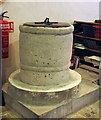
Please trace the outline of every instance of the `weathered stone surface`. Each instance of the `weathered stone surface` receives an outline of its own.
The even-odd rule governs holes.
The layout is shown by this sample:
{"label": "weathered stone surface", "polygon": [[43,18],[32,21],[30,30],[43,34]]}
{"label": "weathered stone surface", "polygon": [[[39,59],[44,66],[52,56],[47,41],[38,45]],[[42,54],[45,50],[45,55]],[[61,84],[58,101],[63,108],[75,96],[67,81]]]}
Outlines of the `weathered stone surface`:
{"label": "weathered stone surface", "polygon": [[20,68],[21,66],[20,77],[21,81],[22,81],[28,84],[41,86],[45,85],[54,85],[66,83],[69,78],[68,67],[69,69],[71,56],[72,50],[72,46],[73,36],[72,34],[73,30],[73,26],[57,28],[43,27],[36,27],[26,26],[20,25],[20,35],[19,39],[20,45]]}

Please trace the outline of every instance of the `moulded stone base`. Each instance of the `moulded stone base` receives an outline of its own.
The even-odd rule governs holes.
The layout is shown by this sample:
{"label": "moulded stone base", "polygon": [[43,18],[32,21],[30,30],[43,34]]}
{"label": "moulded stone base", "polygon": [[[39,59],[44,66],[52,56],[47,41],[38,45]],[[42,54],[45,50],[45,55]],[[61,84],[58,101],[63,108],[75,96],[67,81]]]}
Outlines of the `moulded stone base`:
{"label": "moulded stone base", "polygon": [[19,73],[21,72],[17,71],[13,72],[9,78],[9,86],[7,91],[8,95],[12,96],[10,97],[15,97],[15,100],[18,100],[24,103],[26,103],[32,105],[39,105],[37,106],[44,105],[52,105],[60,103],[63,103],[71,100],[73,95],[77,94],[78,90],[78,86],[81,81],[81,76],[76,72],[72,70],[69,70],[69,78],[65,84],[63,83],[55,85],[50,85],[52,86],[48,85],[46,86],[40,85],[42,86],[31,85],[24,83],[21,81],[20,81],[19,77]]}

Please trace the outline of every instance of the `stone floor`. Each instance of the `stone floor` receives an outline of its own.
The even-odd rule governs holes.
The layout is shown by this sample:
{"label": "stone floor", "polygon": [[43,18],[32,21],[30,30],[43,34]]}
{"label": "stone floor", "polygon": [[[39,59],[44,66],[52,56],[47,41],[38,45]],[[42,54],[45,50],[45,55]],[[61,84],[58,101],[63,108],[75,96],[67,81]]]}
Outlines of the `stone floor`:
{"label": "stone floor", "polygon": [[101,118],[101,105],[100,107],[101,100],[100,100],[96,102],[91,105],[84,108],[75,113],[71,114],[67,116],[64,117],[67,118]]}
{"label": "stone floor", "polygon": [[[75,113],[65,116],[64,118],[101,118],[101,110],[100,112],[101,108],[100,109],[101,106],[99,105],[101,102],[101,100],[98,100],[98,101],[89,106],[86,107],[82,109]],[[20,117],[13,111],[9,111],[11,110],[4,108],[6,107],[2,107],[2,113],[0,113],[0,117],[2,117],[3,114],[3,118],[8,118],[6,119],[10,120],[10,118],[17,118],[17,120],[20,120],[18,118]]]}

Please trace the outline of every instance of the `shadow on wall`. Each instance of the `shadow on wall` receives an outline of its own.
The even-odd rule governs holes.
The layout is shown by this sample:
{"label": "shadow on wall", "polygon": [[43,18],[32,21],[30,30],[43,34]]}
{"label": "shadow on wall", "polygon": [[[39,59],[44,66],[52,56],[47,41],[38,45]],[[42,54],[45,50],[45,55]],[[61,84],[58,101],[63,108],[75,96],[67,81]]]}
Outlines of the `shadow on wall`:
{"label": "shadow on wall", "polygon": [[2,60],[2,75],[3,83],[5,83],[8,79],[9,75],[14,71],[19,68],[19,53],[18,55],[19,51],[19,41],[16,41],[14,42],[9,45],[9,57]]}

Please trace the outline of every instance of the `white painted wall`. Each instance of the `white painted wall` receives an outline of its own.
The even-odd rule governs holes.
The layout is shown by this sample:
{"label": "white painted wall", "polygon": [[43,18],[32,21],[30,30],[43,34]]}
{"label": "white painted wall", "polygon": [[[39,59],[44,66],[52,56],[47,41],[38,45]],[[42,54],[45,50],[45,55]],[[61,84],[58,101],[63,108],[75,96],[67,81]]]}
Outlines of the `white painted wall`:
{"label": "white painted wall", "polygon": [[[5,72],[3,77],[7,76],[6,77],[5,79],[7,78],[10,73],[19,67],[19,41],[19,24],[30,21],[42,21],[47,17],[51,18],[50,19],[50,21],[59,21],[73,23],[74,20],[92,21],[99,18],[99,2],[95,2],[96,0],[92,2],[67,2],[68,0],[65,2],[30,2],[32,1],[28,2],[9,2],[9,0],[1,6],[0,7],[0,11],[3,11],[8,10],[9,13],[8,14],[10,18],[9,21],[14,21],[15,26],[14,33],[13,32],[10,36],[10,55],[9,59],[7,59],[3,60],[4,64],[4,72]],[[27,1],[29,0],[25,0]]]}

